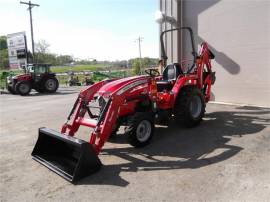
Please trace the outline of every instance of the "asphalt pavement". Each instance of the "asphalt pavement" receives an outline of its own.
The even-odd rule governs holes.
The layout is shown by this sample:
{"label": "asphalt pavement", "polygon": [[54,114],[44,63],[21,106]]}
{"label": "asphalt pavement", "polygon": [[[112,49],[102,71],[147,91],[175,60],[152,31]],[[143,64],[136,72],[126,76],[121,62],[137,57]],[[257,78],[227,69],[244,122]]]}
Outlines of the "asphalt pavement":
{"label": "asphalt pavement", "polygon": [[[136,149],[127,144],[122,127],[117,136],[105,145],[100,156],[103,165],[100,171],[79,181],[76,185],[71,184],[35,161],[31,157],[31,153],[37,138],[39,127],[45,126],[59,131],[67,116],[76,98],[80,88],[65,87],[60,89],[57,93],[49,95],[32,92],[30,96],[24,97],[5,93],[0,95],[0,201],[227,201],[269,201],[270,191],[270,109],[244,106],[233,106],[213,104],[208,104],[204,120],[198,127],[190,129],[182,128],[172,121],[169,126],[156,126],[155,135],[150,145],[144,148]],[[78,133],[78,137],[87,140],[90,132],[88,128],[83,127]]]}

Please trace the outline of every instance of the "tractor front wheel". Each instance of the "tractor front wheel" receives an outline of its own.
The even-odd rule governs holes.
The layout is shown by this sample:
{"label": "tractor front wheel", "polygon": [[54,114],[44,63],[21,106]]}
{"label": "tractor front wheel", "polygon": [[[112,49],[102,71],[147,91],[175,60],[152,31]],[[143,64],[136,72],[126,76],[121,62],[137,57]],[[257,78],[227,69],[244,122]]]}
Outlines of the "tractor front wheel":
{"label": "tractor front wheel", "polygon": [[31,86],[30,82],[26,81],[20,81],[22,82],[18,82],[15,87],[16,92],[21,95],[24,96],[29,94],[31,90]]}
{"label": "tractor front wheel", "polygon": [[154,132],[154,118],[153,113],[149,112],[138,112],[131,116],[128,120],[127,125],[125,129],[125,132],[128,138],[128,141],[132,146],[137,147],[141,147],[145,146],[149,144],[153,136]]}
{"label": "tractor front wheel", "polygon": [[197,125],[201,122],[205,112],[205,104],[204,97],[202,93],[199,89],[195,87],[190,86],[183,89],[182,89],[178,96],[176,100],[174,111],[174,115],[177,122],[178,123],[186,127],[193,127]]}
{"label": "tractor front wheel", "polygon": [[15,90],[13,90],[15,89],[10,86],[7,86],[7,89],[10,93],[15,95],[16,94],[17,94]]}
{"label": "tractor front wheel", "polygon": [[58,88],[59,84],[57,79],[55,78],[47,78],[49,79],[45,80],[44,84],[44,88],[46,92],[51,93],[57,92],[56,91]]}

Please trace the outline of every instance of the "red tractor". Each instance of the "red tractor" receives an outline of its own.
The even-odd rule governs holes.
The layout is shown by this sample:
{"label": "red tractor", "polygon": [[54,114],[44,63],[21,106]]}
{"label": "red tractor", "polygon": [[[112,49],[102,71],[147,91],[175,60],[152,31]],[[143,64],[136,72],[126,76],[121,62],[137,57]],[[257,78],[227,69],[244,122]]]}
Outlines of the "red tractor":
{"label": "red tractor", "polygon": [[20,75],[12,76],[7,77],[7,89],[10,93],[14,94],[27,95],[30,93],[31,89],[35,89],[37,92],[44,93],[55,93],[58,88],[59,84],[55,74],[50,72],[50,65],[48,64],[28,64],[24,69],[25,73]]}
{"label": "red tractor", "polygon": [[[142,147],[149,144],[154,134],[154,129],[156,121],[160,121],[174,117],[176,121],[188,127],[192,127],[198,125],[204,116],[206,103],[210,100],[211,85],[215,82],[215,75],[211,68],[211,61],[214,57],[213,53],[208,49],[207,43],[203,42],[199,55],[195,50],[192,28],[187,27],[178,28],[164,31],[161,35],[161,45],[162,57],[165,63],[167,59],[164,49],[163,37],[165,33],[177,30],[187,30],[190,34],[193,59],[193,65],[185,72],[177,62],[166,66],[161,77],[156,69],[149,69],[145,71],[147,75],[137,76],[120,79],[104,80],[94,84],[81,91],[67,119],[59,132],[46,128],[40,128],[37,142],[33,150],[32,155],[33,159],[39,162],[71,182],[74,182],[82,178],[99,169],[101,165],[98,155],[106,141],[117,129],[120,125],[124,125],[128,142],[135,147]],[[80,126],[85,126],[93,129],[90,132],[89,142],[74,137]]]}

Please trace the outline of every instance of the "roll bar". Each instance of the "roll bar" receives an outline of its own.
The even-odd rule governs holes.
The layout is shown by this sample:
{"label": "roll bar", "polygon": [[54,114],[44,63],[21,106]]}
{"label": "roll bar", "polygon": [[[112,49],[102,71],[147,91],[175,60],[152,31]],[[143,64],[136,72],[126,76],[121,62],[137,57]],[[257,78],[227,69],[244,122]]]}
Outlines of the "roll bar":
{"label": "roll bar", "polygon": [[174,31],[183,30],[187,30],[190,34],[190,38],[192,47],[193,63],[191,67],[186,73],[190,73],[192,70],[194,68],[197,56],[197,53],[195,49],[194,37],[192,29],[189,27],[177,27],[179,28],[175,28],[163,31],[160,36],[161,48],[161,58],[163,59],[164,63],[164,65],[166,65],[168,57],[167,56],[165,50],[163,37],[165,34],[165,33]]}

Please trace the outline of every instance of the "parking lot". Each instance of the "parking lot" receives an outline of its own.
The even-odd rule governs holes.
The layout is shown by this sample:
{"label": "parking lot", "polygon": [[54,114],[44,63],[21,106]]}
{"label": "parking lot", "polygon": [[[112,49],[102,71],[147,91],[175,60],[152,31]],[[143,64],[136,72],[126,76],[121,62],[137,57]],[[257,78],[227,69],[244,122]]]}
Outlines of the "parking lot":
{"label": "parking lot", "polygon": [[[62,87],[57,93],[50,95],[44,95],[33,92],[30,96],[24,97],[5,93],[0,95],[0,113],[1,117],[0,130],[0,201],[44,201],[48,200],[57,201],[269,201],[270,191],[270,109],[251,107],[208,104],[204,121],[198,127],[191,129],[181,128],[172,121],[168,127],[164,126],[157,126],[154,137],[150,145],[144,148],[136,149],[125,143],[125,136],[120,134],[110,142],[106,143],[100,156],[103,166],[100,171],[82,180],[76,185],[71,184],[35,161],[31,160],[31,152],[36,141],[39,127],[45,126],[59,131],[67,116],[77,96],[80,88]],[[79,137],[88,140],[89,130],[84,127],[79,133]]]}

